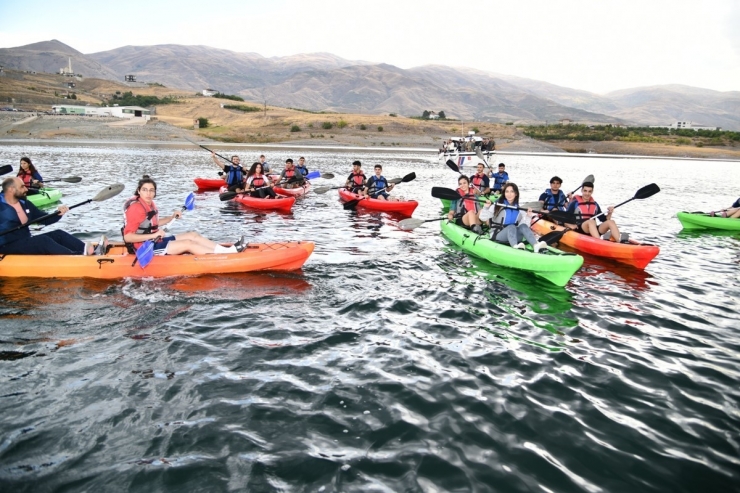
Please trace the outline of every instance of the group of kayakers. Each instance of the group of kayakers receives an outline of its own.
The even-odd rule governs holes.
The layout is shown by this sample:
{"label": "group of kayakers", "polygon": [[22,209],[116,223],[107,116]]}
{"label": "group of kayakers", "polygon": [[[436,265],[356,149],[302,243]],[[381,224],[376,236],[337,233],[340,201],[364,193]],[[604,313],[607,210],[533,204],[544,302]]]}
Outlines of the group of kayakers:
{"label": "group of kayakers", "polygon": [[[271,169],[264,155],[260,155],[259,160],[253,163],[249,169],[242,167],[239,156],[233,155],[230,159],[222,158],[228,161],[225,165],[220,161],[216,153],[212,151],[212,158],[216,166],[221,170],[220,172],[225,178],[228,191],[240,193],[247,193],[253,197],[266,198],[277,198],[273,188],[274,183],[269,175]],[[279,175],[277,182],[282,188],[291,189],[303,186],[306,182],[305,177],[309,172],[306,166],[304,157],[300,157],[297,164],[290,158],[286,159],[284,168]]]}
{"label": "group of kayakers", "polygon": [[369,198],[387,201],[396,201],[400,199],[394,197],[390,197],[388,192],[392,190],[395,185],[389,182],[382,174],[382,165],[378,164],[374,165],[374,175],[368,179],[361,168],[362,164],[358,159],[352,163],[352,171],[347,178],[344,187],[351,192]]}
{"label": "group of kayakers", "polygon": [[[525,247],[523,239],[532,245],[535,253],[545,246],[542,242],[538,242],[529,227],[534,213],[530,207],[524,210],[519,207],[519,190],[516,184],[508,181],[504,184],[500,195],[496,196],[489,186],[483,164],[479,164],[476,173],[469,177],[462,175],[458,178],[458,193],[461,198],[451,203],[447,219],[482,236],[484,226],[489,227],[491,240],[521,249]],[[603,237],[620,241],[622,237],[616,223],[612,218],[614,207],[608,206],[605,214],[593,197],[594,183],[587,181],[582,184],[580,194],[571,193],[566,194],[561,190],[562,178],[555,176],[550,179],[550,187],[539,196],[540,210],[544,212],[560,211],[571,214],[577,219],[577,223],[564,222],[564,226],[577,232],[598,238]]]}

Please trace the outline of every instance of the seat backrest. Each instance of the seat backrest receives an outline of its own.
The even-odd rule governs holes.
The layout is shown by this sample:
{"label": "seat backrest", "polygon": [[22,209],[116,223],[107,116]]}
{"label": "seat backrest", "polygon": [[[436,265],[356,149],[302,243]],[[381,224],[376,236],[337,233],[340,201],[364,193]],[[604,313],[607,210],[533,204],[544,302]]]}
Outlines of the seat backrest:
{"label": "seat backrest", "polygon": [[132,243],[129,243],[125,241],[124,234],[124,227],[121,228],[121,233],[124,244],[126,247],[128,253],[132,255],[136,253],[136,249]]}

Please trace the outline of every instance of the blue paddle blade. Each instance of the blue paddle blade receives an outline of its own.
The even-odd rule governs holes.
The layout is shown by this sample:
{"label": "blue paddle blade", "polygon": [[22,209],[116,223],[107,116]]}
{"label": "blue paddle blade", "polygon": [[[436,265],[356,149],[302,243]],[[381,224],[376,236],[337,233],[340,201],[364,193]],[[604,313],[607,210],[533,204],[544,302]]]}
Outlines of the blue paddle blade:
{"label": "blue paddle blade", "polygon": [[184,209],[190,211],[194,209],[194,205],[195,199],[194,193],[191,192],[186,198],[184,206]]}
{"label": "blue paddle blade", "polygon": [[143,269],[152,261],[154,254],[154,242],[151,240],[146,240],[136,251],[136,256],[138,260],[139,266]]}
{"label": "blue paddle blade", "polygon": [[305,178],[310,180],[311,179],[319,178],[321,176],[321,172],[317,170],[316,171],[310,172],[305,176]]}

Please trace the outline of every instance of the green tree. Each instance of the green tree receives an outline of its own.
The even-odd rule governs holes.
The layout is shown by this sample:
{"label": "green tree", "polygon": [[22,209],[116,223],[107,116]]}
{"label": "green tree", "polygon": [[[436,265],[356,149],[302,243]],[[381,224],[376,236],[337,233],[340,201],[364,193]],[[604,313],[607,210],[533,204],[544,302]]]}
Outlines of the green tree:
{"label": "green tree", "polygon": [[299,126],[295,124],[291,127],[290,131],[293,132],[299,132],[301,130]]}
{"label": "green tree", "polygon": [[209,126],[209,122],[207,118],[201,117],[198,118],[199,124],[199,128],[206,128]]}
{"label": "green tree", "polygon": [[422,119],[428,119],[430,115],[430,112],[428,110],[424,110],[422,114]]}
{"label": "green tree", "polygon": [[444,111],[440,111],[438,114],[439,118],[442,119],[446,119],[446,117]]}

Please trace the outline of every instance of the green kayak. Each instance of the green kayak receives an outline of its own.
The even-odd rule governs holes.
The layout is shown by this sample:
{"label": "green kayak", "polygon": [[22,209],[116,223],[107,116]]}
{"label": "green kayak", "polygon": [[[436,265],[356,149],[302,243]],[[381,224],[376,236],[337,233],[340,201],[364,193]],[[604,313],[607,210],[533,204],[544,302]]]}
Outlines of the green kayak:
{"label": "green kayak", "polygon": [[61,200],[62,196],[62,192],[56,189],[50,188],[41,188],[38,193],[31,195],[32,194],[27,195],[27,199],[37,207],[42,208],[53,204]]}
{"label": "green kayak", "polygon": [[564,286],[583,263],[584,259],[579,255],[564,252],[550,247],[536,254],[531,250],[531,246],[527,244],[527,250],[518,250],[507,245],[491,241],[487,235],[479,236],[471,231],[447,221],[441,221],[441,232],[453,243],[459,246],[466,252],[489,261],[494,264],[530,272],[549,281],[558,286]]}
{"label": "green kayak", "polygon": [[678,212],[677,217],[684,229],[689,230],[714,229],[729,231],[740,231],[740,218],[732,218],[712,217],[705,213],[697,212]]}

